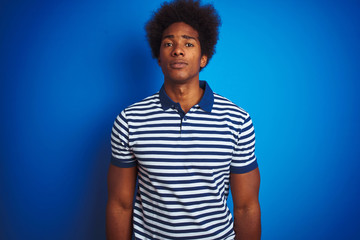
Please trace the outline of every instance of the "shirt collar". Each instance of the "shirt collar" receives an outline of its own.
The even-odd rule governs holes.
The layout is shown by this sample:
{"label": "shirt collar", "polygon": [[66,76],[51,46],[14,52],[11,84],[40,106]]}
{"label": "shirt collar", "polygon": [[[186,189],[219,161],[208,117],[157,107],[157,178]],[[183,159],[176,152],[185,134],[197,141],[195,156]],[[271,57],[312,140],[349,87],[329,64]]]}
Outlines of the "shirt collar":
{"label": "shirt collar", "polygon": [[[211,112],[213,105],[214,101],[214,97],[213,92],[210,87],[206,81],[200,81],[199,83],[200,87],[204,89],[204,93],[199,103],[198,104],[200,108],[207,112]],[[162,107],[165,110],[172,107],[177,104],[166,94],[165,89],[163,84],[159,92],[159,96]]]}

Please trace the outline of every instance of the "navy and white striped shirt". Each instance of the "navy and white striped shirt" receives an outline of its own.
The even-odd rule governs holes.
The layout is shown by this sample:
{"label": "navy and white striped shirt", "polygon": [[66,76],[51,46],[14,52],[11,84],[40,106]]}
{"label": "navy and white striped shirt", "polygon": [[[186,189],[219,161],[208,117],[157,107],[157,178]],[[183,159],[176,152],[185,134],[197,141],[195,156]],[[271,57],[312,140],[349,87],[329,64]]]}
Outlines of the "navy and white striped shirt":
{"label": "navy and white striped shirt", "polygon": [[173,102],[167,95],[163,87],[155,94],[141,101],[130,106],[121,112],[114,122],[111,138],[112,150],[112,156],[111,163],[119,167],[129,167],[138,166],[138,189],[134,209],[133,220],[135,239],[232,239],[234,236],[232,216],[226,204],[229,191],[229,179],[230,173],[245,173],[257,168],[257,162],[255,154],[255,136],[251,118],[249,114],[224,97],[214,93],[206,82],[201,81],[200,86],[205,90],[202,99],[185,114],[178,103]]}

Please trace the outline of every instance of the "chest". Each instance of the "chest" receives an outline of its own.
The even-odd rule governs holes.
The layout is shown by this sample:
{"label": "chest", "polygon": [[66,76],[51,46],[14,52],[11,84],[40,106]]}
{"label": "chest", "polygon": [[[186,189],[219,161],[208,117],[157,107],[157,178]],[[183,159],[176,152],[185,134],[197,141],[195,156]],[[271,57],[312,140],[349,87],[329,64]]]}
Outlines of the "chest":
{"label": "chest", "polygon": [[148,170],[157,169],[167,170],[206,169],[212,170],[228,168],[230,165],[237,136],[236,129],[233,128],[227,119],[209,115],[189,113],[182,117],[170,111],[164,114],[151,116],[144,119],[129,121],[129,145],[140,166]]}

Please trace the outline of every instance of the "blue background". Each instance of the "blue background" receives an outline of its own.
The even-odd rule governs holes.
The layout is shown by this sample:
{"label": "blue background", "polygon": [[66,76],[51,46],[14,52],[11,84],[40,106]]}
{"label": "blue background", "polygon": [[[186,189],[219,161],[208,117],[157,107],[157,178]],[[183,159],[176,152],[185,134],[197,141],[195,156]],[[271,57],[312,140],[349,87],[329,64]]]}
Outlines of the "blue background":
{"label": "blue background", "polygon": [[[151,56],[143,28],[152,11],[159,7],[161,1],[82,1],[78,0],[48,1],[2,0],[0,4],[0,96],[1,100],[0,223],[0,239],[105,239],[106,178],[110,155],[110,133],[113,121],[123,108],[159,90],[163,80],[160,68]],[[329,0],[217,1],[213,2],[223,20],[217,51],[207,68],[202,71],[200,78],[208,81],[214,91],[230,99],[248,111],[253,119],[257,136],[257,153],[262,177],[260,196],[262,212],[263,239],[360,239],[360,207],[360,193],[358,172],[360,156],[359,136],[360,132],[359,84],[360,76],[360,2],[348,0],[339,1]]]}

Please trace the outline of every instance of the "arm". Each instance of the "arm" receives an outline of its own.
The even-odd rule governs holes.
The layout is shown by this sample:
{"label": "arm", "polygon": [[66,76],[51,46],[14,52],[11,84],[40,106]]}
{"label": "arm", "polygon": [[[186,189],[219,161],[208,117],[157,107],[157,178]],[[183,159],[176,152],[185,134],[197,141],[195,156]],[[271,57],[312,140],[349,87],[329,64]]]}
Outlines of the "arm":
{"label": "arm", "polygon": [[258,167],[257,168],[247,173],[241,174],[231,174],[230,179],[232,198],[233,196],[234,212],[234,230],[236,234],[236,240],[259,240],[261,236],[261,220],[260,207],[258,197],[260,181],[260,176]]}
{"label": "arm", "polygon": [[130,240],[132,235],[132,220],[133,202],[135,190],[136,183],[137,169],[136,167],[126,168],[121,168],[110,164],[108,175],[108,199],[106,211],[106,225],[107,239],[110,240],[116,239],[117,240]]}

